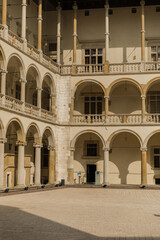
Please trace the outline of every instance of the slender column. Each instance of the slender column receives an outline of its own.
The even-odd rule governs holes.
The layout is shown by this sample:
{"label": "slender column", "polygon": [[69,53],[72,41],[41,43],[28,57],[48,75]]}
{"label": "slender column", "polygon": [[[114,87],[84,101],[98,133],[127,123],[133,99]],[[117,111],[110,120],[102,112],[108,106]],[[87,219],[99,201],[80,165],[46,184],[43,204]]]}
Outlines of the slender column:
{"label": "slender column", "polygon": [[23,110],[24,110],[25,104],[25,88],[26,80],[22,78],[20,79],[21,85],[21,101],[23,102],[22,109]]}
{"label": "slender column", "polygon": [[61,45],[61,9],[60,2],[58,2],[57,13],[57,63],[60,64],[60,59]]}
{"label": "slender column", "polygon": [[72,123],[74,119],[74,115],[73,117],[74,113],[74,102],[75,98],[73,97],[71,97],[71,101],[70,110],[70,120]]}
{"label": "slender column", "polygon": [[105,9],[105,60],[104,69],[104,73],[109,73],[109,7],[108,0],[106,0]]}
{"label": "slender column", "polygon": [[0,189],[3,189],[4,187],[4,144],[6,141],[6,139],[4,139],[0,138]]}
{"label": "slender column", "polygon": [[49,153],[49,184],[54,184],[55,180],[55,149],[51,146],[48,147]]}
{"label": "slender column", "polygon": [[143,0],[141,2],[140,0],[141,8],[141,61],[144,62],[145,60],[145,18],[144,9],[145,1]]}
{"label": "slender column", "polygon": [[18,172],[17,181],[17,185],[18,187],[22,187],[25,186],[25,178],[24,163],[24,149],[25,143],[23,142],[19,142],[19,140],[16,144],[18,145]]}
{"label": "slender column", "polygon": [[69,184],[73,184],[74,182],[74,154],[75,150],[76,149],[72,148],[70,150],[70,158],[68,160],[68,170],[67,168],[68,172],[68,182]]}
{"label": "slender column", "polygon": [[42,89],[41,88],[37,88],[37,105],[40,110],[41,108],[41,97]]}
{"label": "slender column", "polygon": [[107,184],[108,186],[109,182],[109,150],[111,149],[107,148],[104,148],[104,184]]}
{"label": "slender column", "polygon": [[6,86],[6,77],[7,71],[3,70],[2,69],[1,76],[1,94],[3,94],[2,100],[2,104],[5,104],[5,100]]}
{"label": "slender column", "polygon": [[26,53],[27,50],[27,46],[26,33],[26,6],[27,8],[26,0],[22,0],[22,23],[21,34],[21,38],[22,38],[24,42],[23,43],[23,49]]}
{"label": "slender column", "polygon": [[109,96],[105,96],[104,99],[105,97],[105,117],[107,121],[109,110]]}
{"label": "slender column", "polygon": [[76,57],[77,45],[77,12],[78,6],[77,8],[77,3],[78,2],[74,1],[73,10],[73,15],[74,13],[73,20],[73,62],[72,73],[75,74],[76,74],[76,67],[77,61]]}
{"label": "slender column", "polygon": [[2,3],[2,23],[3,25],[7,25],[7,0],[3,0]]}
{"label": "slender column", "polygon": [[142,148],[141,151],[141,185],[147,185],[147,148]]}
{"label": "slender column", "polygon": [[146,96],[143,95],[141,96],[142,100],[142,122],[145,122],[145,118],[146,108]]}
{"label": "slender column", "polygon": [[35,147],[35,185],[40,185],[41,183],[41,147],[43,147],[39,144],[34,144],[33,147]]}
{"label": "slender column", "polygon": [[38,9],[38,50],[42,51],[42,0],[39,0]]}

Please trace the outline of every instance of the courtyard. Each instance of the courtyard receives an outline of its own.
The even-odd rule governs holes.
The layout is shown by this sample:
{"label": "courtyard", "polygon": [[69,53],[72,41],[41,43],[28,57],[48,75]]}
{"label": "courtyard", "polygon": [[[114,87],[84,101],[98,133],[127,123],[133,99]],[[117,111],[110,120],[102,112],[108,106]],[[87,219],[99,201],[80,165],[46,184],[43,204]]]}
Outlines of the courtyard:
{"label": "courtyard", "polygon": [[0,240],[29,240],[27,239],[40,240],[93,240],[116,239],[160,239],[160,190],[128,189],[75,188],[65,188],[63,189],[59,189],[41,192],[25,193],[0,197]]}

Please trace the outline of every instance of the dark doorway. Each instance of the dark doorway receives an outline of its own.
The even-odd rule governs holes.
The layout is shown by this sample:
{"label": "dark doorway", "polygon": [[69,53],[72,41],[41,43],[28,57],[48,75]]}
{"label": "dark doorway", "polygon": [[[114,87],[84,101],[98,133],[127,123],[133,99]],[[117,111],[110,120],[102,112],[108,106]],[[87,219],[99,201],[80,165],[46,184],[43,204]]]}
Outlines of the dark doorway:
{"label": "dark doorway", "polygon": [[95,183],[95,179],[96,165],[87,165],[87,183]]}

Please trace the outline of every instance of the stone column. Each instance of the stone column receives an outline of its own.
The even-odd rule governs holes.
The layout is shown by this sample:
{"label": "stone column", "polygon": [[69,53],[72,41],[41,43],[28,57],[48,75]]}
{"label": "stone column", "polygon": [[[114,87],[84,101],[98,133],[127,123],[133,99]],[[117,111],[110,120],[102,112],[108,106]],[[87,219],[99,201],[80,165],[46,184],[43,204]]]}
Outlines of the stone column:
{"label": "stone column", "polygon": [[103,172],[104,176],[104,184],[108,185],[109,183],[109,150],[111,149],[107,148],[104,148],[104,174]]}
{"label": "stone column", "polygon": [[57,63],[60,64],[60,60],[61,48],[61,9],[60,2],[58,2],[57,13]]}
{"label": "stone column", "polygon": [[25,88],[26,80],[22,78],[20,79],[21,85],[21,101],[23,102],[22,109],[24,112],[25,104]]}
{"label": "stone column", "polygon": [[6,141],[6,139],[0,138],[0,189],[3,189],[4,187],[4,144]]}
{"label": "stone column", "polygon": [[109,7],[108,0],[106,0],[105,9],[105,60],[104,69],[104,73],[107,73],[105,74],[109,73]]}
{"label": "stone column", "polygon": [[68,170],[67,168],[68,174],[68,182],[69,184],[73,184],[74,182],[74,156],[75,148],[71,148],[70,151],[70,158],[68,160]]}
{"label": "stone column", "polygon": [[71,97],[70,111],[70,121],[73,122],[74,118],[74,102],[75,98],[73,97]]}
{"label": "stone column", "polygon": [[39,0],[38,7],[38,50],[41,51],[42,51],[42,0]]}
{"label": "stone column", "polygon": [[37,106],[39,109],[39,115],[41,115],[41,99],[42,89],[41,88],[37,88]]}
{"label": "stone column", "polygon": [[142,100],[142,121],[144,124],[145,120],[146,106],[146,96],[144,95],[141,96]]}
{"label": "stone column", "polygon": [[7,71],[3,70],[2,69],[1,76],[1,94],[3,94],[2,100],[2,104],[5,104],[5,100],[6,86],[6,77]]}
{"label": "stone column", "polygon": [[3,36],[7,41],[8,37],[8,33],[7,18],[7,0],[2,0],[2,24],[4,27]]}
{"label": "stone column", "polygon": [[18,168],[17,183],[17,187],[24,187],[25,185],[25,177],[24,162],[24,149],[25,143],[20,141],[17,141],[16,145],[18,145]]}
{"label": "stone column", "polygon": [[34,144],[33,146],[35,149],[35,185],[41,185],[41,149],[42,145],[38,144]]}
{"label": "stone column", "polygon": [[140,0],[141,8],[141,61],[144,62],[145,62],[145,18],[144,9],[145,1],[143,0],[141,2]]}
{"label": "stone column", "polygon": [[50,146],[48,147],[49,153],[49,184],[54,184],[55,182],[55,151],[54,147]]}
{"label": "stone column", "polygon": [[141,184],[142,186],[147,185],[147,148],[141,148]]}
{"label": "stone column", "polygon": [[74,1],[73,10],[73,15],[74,13],[73,20],[73,63],[72,70],[72,74],[76,74],[76,70],[77,58],[76,60],[77,56],[76,58],[77,44],[77,12],[78,6],[77,8],[77,3],[78,2]]}
{"label": "stone column", "polygon": [[26,6],[27,8],[26,0],[22,0],[22,24],[21,33],[21,37],[23,40],[24,41],[23,45],[23,49],[26,53],[27,50],[27,46],[26,33]]}
{"label": "stone column", "polygon": [[109,96],[104,96],[105,100],[105,118],[107,122],[109,110]]}

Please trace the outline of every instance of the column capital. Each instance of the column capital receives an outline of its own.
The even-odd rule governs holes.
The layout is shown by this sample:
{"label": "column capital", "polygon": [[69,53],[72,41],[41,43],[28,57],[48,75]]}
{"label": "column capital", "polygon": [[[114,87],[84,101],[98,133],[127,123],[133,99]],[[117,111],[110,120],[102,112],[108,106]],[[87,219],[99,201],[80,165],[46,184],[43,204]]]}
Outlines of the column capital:
{"label": "column capital", "polygon": [[146,95],[141,95],[142,100],[143,99],[146,99]]}
{"label": "column capital", "polygon": [[42,148],[43,146],[43,144],[37,143],[33,143],[33,147],[36,148]]}
{"label": "column capital", "polygon": [[27,143],[23,141],[17,140],[16,143],[17,146],[26,146],[27,144]]}
{"label": "column capital", "polygon": [[50,151],[54,151],[56,149],[54,148],[56,147],[49,145],[47,149]]}
{"label": "column capital", "polygon": [[78,2],[74,1],[73,8],[73,10],[77,10],[78,8],[77,3]]}
{"label": "column capital", "polygon": [[73,38],[74,36],[77,37],[78,37],[78,35],[75,31],[73,34]]}
{"label": "column capital", "polygon": [[109,96],[104,96],[105,99],[109,99],[111,97]]}
{"label": "column capital", "polygon": [[110,1],[106,0],[105,3],[104,7],[108,9],[109,7],[109,2]]}
{"label": "column capital", "polygon": [[57,11],[61,11],[62,9],[60,1],[58,3],[57,9],[56,7]]}
{"label": "column capital", "polygon": [[70,147],[70,151],[73,152],[75,151],[75,148],[74,147]]}
{"label": "column capital", "polygon": [[103,147],[103,151],[108,151],[109,152],[110,151],[110,147]]}
{"label": "column capital", "polygon": [[43,89],[39,87],[37,87],[36,90],[39,91],[43,91]]}
{"label": "column capital", "polygon": [[3,144],[7,142],[7,138],[0,138],[0,145],[2,143]]}
{"label": "column capital", "polygon": [[143,152],[147,152],[147,147],[142,147],[139,149]]}
{"label": "column capital", "polygon": [[20,78],[19,81],[23,83],[27,83],[27,82],[24,78]]}
{"label": "column capital", "polygon": [[40,16],[38,16],[37,20],[39,21],[43,21],[43,18]]}
{"label": "column capital", "polygon": [[21,6],[24,7],[22,6],[27,7],[27,4],[22,2]]}
{"label": "column capital", "polygon": [[145,1],[143,0],[141,0],[140,3],[141,6],[144,6],[145,5]]}
{"label": "column capital", "polygon": [[9,72],[7,70],[3,69],[1,69],[0,72],[0,74],[7,74]]}

